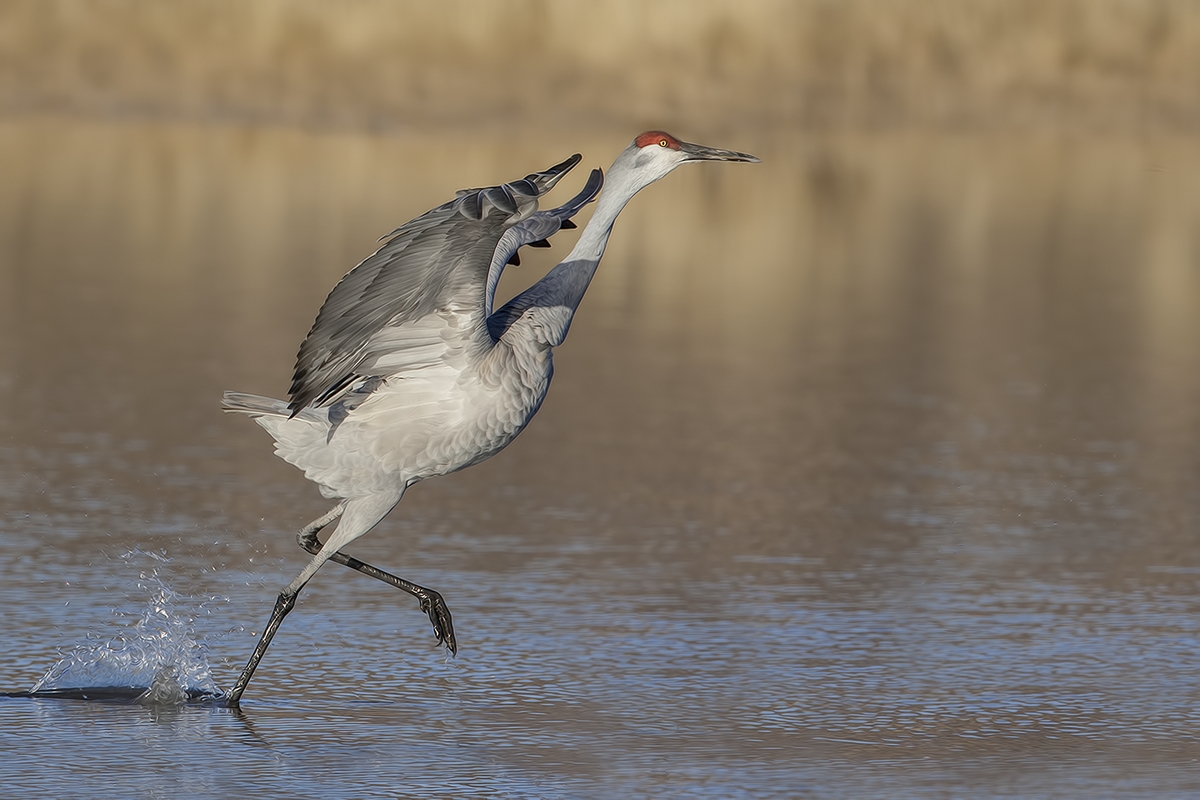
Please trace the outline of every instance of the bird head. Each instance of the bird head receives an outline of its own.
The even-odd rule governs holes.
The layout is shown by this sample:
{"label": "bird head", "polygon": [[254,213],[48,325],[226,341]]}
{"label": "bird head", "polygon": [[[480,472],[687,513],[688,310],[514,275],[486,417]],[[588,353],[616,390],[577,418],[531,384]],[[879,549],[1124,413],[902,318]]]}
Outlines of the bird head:
{"label": "bird head", "polygon": [[617,160],[641,186],[657,181],[682,164],[700,161],[758,162],[759,158],[741,152],[719,149],[683,141],[663,131],[651,130],[638,135]]}

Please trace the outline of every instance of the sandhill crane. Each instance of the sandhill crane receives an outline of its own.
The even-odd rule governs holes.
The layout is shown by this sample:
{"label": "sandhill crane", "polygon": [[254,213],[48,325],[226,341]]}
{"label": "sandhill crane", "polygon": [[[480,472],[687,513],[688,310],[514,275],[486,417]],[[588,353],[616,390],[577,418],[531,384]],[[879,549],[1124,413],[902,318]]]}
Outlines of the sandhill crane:
{"label": "sandhill crane", "polygon": [[[560,208],[538,213],[537,202],[581,159],[578,154],[549,169],[500,186],[459,192],[457,197],[396,229],[378,251],[350,271],[331,291],[299,351],[288,401],[230,392],[224,395],[223,409],[249,415],[275,438],[277,455],[301,469],[337,506],[299,531],[298,540],[314,556],[297,577],[282,590],[257,646],[226,701],[237,704],[284,617],[291,611],[302,588],[328,559],[341,563],[413,594],[430,618],[436,636],[453,654],[457,648],[450,612],[439,594],[350,557],[341,550],[381,522],[413,483],[477,464],[502,450],[526,427],[544,400],[553,374],[552,349],[564,341],[573,317],[600,262],[617,215],[637,192],[686,163],[708,160],[758,162],[752,155],[683,142],[659,130],[641,133],[616,159],[605,178],[595,169],[582,192]],[[494,312],[491,307],[500,273],[522,245],[543,243],[596,195],[604,187],[592,217],[568,257],[534,285]],[[316,535],[334,520],[339,522],[323,546]]]}

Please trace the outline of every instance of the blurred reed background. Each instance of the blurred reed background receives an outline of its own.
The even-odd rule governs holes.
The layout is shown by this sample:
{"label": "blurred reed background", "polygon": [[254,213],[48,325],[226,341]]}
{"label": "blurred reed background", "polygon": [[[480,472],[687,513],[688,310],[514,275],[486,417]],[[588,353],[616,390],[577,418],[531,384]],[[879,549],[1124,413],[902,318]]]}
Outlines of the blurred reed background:
{"label": "blurred reed background", "polygon": [[1200,121],[1200,2],[1185,0],[666,0],[648,3],[529,0],[410,2],[394,0],[93,0],[3,0],[0,4],[0,113],[55,112],[371,129],[447,125],[578,126],[667,124],[708,131],[743,127],[1016,129],[1045,128],[1096,131],[1196,130]]}

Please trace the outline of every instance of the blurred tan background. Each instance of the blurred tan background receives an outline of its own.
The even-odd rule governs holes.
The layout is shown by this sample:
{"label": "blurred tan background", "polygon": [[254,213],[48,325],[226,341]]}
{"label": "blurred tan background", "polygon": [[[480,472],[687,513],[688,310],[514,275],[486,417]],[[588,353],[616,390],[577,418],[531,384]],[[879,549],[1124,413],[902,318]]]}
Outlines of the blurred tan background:
{"label": "blurred tan background", "polygon": [[[729,391],[706,415],[746,422],[745,387],[795,374],[797,386],[856,387],[855,364],[867,382],[917,380],[1004,425],[1023,419],[1038,446],[1061,429],[1042,430],[1043,409],[1003,399],[1009,387],[1078,379],[1080,397],[1117,397],[1098,416],[1144,424],[1159,445],[1143,448],[1172,493],[1187,488],[1200,399],[1192,367],[1200,356],[1200,150],[1200,2],[1181,0],[799,0],[388,2],[381,0],[0,0],[0,369],[13,393],[40,374],[51,389],[27,404],[40,431],[78,424],[79,402],[104,381],[125,392],[131,354],[139,354],[149,383],[176,380],[196,423],[220,439],[239,429],[215,412],[215,398],[227,387],[276,395],[285,391],[296,348],[330,286],[375,247],[376,238],[464,188],[507,180],[582,151],[585,167],[606,166],[638,130],[660,126],[690,140],[756,153],[762,165],[690,167],[642,194],[624,216],[561,360],[556,396],[513,452],[553,452],[585,417],[604,440],[660,402],[665,415]],[[806,406],[819,421],[769,418],[738,432],[738,458],[698,459],[724,474],[715,487],[758,469],[769,525],[789,526],[795,484],[782,468],[824,451],[843,464],[842,437],[859,437],[867,410],[830,421],[847,403],[819,395]],[[604,369],[628,372],[633,351],[718,380],[678,401],[648,377],[639,400],[627,379],[595,386]],[[161,424],[152,441],[172,441],[181,411],[161,415],[139,396],[115,404],[89,425],[111,432],[117,407],[133,433]],[[543,275],[572,237],[568,234],[505,275],[501,298]],[[797,388],[756,389],[782,417],[801,406]],[[246,438],[251,467],[220,468],[242,475],[274,462],[262,441]],[[867,438],[862,452],[878,453],[891,420]],[[680,486],[692,486],[696,459],[683,458]],[[583,180],[582,169],[558,190],[565,198]],[[892,389],[862,390],[867,407]],[[740,525],[746,504],[726,511]],[[638,407],[607,419],[623,401]],[[928,435],[946,436],[941,416]],[[823,430],[832,442],[805,442]],[[657,450],[645,462],[662,470]]]}
{"label": "blurred tan background", "polygon": [[1200,123],[1200,3],[1189,0],[666,0],[655,2],[583,2],[579,0],[500,0],[496,2],[399,2],[395,0],[97,0],[5,0],[0,3],[0,114],[39,112],[245,121],[360,129],[495,124],[577,127],[665,125],[716,132],[746,125],[833,128],[1060,129],[1095,131],[1196,130]]}

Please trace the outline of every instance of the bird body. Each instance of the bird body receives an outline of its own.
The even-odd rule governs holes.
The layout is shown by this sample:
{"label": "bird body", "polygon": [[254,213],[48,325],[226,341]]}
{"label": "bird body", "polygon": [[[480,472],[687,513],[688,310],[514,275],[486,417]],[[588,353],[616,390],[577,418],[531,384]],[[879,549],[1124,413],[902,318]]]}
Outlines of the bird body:
{"label": "bird body", "polygon": [[[445,354],[444,360],[398,376],[388,376],[335,426],[330,410],[305,408],[292,418],[284,401],[227,392],[226,409],[249,413],[276,440],[276,454],[303,471],[306,478],[318,485],[325,498],[348,498],[403,490],[417,481],[454,472],[490,457],[510,443],[532,418],[547,393],[553,369],[550,349],[514,335],[474,357],[467,350]],[[455,332],[455,325],[446,325],[446,332]]]}
{"label": "bird body", "polygon": [[[227,699],[236,704],[284,616],[290,611],[300,590],[324,562],[333,559],[416,595],[433,623],[438,640],[456,651],[450,612],[438,594],[350,558],[340,550],[375,526],[396,504],[411,484],[472,466],[501,451],[525,428],[543,403],[553,375],[553,348],[561,344],[601,259],[616,218],[635,193],[685,162],[702,160],[757,161],[753,156],[686,143],[652,130],[636,138],[613,162],[594,214],[569,255],[536,284],[493,312],[494,292],[504,265],[515,261],[518,247],[544,243],[600,191],[603,176],[595,169],[583,190],[566,205],[538,212],[536,201],[581,159],[577,155],[543,172],[500,186],[468,191],[397,229],[377,252],[350,271],[330,292],[299,352],[289,402],[227,391],[224,409],[249,415],[275,439],[277,455],[297,467],[339,505],[299,532],[300,543],[314,556],[298,577],[283,590],[257,648]],[[335,519],[339,522],[324,546],[315,538],[318,532]]]}

